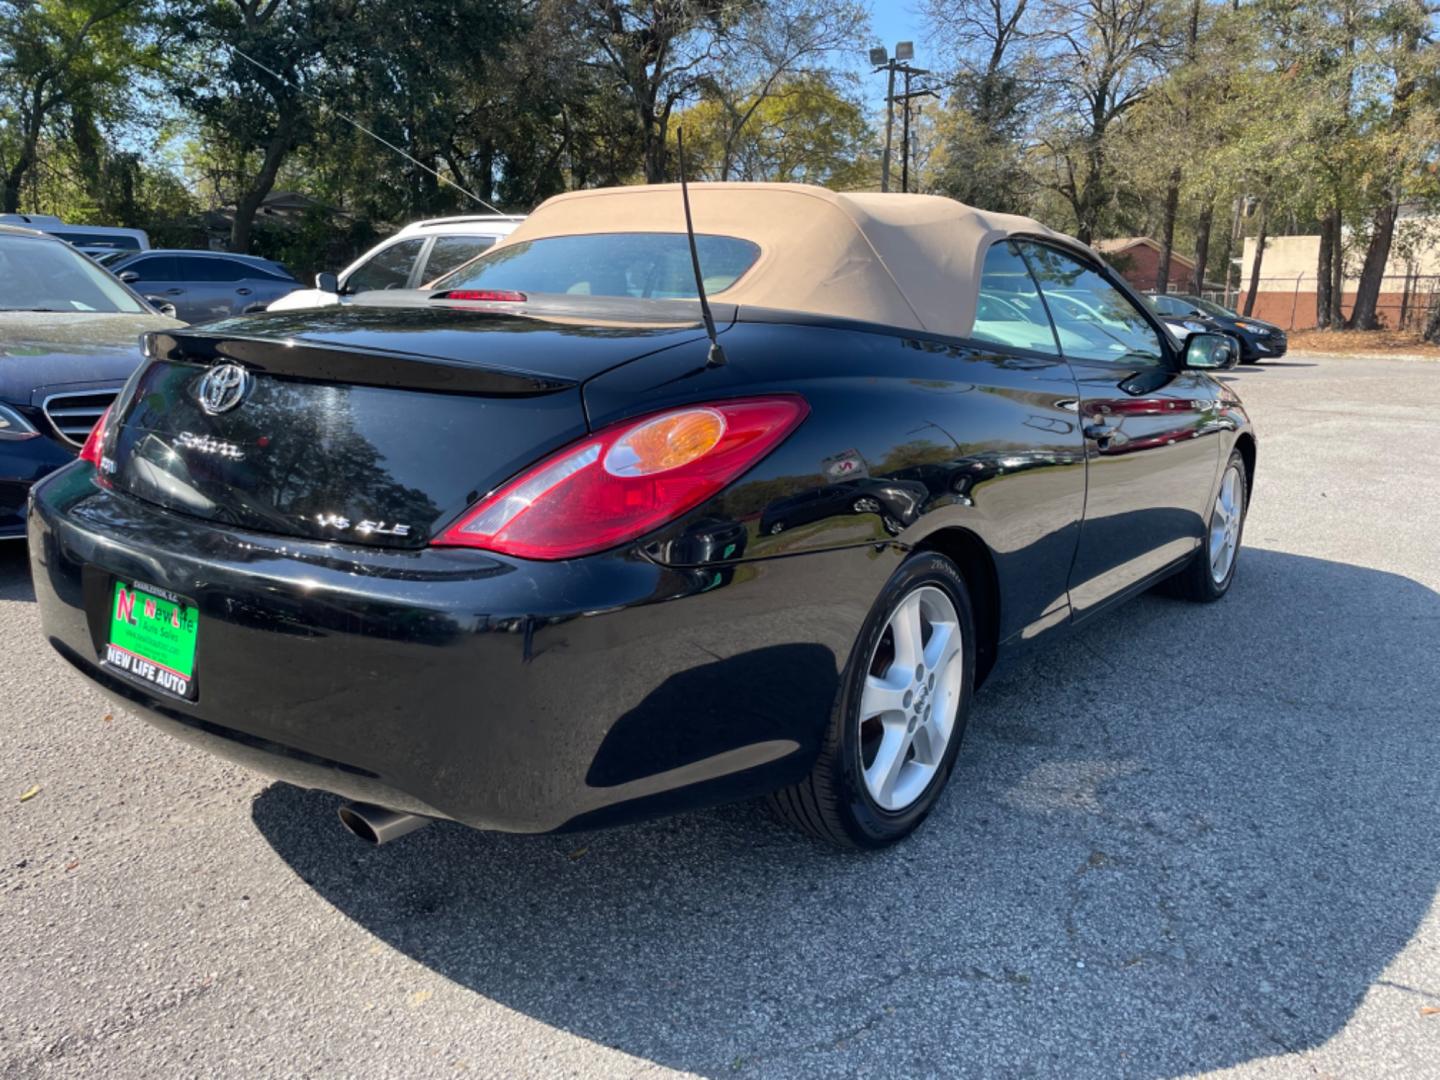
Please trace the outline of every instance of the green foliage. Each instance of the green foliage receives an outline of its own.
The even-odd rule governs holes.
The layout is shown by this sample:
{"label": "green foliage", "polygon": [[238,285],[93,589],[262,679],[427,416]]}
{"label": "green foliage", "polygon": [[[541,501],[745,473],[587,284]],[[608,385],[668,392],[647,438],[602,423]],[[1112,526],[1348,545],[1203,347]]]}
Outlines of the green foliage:
{"label": "green foliage", "polygon": [[690,179],[797,182],[815,183],[843,191],[873,186],[878,178],[878,162],[873,151],[875,137],[862,108],[836,81],[817,74],[791,78],[772,87],[762,100],[739,99],[738,105],[748,117],[745,126],[732,136],[733,108],[710,95],[675,116],[673,126],[685,130]]}

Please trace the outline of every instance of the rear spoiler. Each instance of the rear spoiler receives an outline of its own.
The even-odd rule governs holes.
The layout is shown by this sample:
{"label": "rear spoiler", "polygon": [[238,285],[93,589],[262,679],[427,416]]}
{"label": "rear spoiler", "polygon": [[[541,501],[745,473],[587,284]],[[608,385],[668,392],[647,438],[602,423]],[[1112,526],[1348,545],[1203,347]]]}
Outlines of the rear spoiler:
{"label": "rear spoiler", "polygon": [[433,392],[498,396],[538,396],[573,387],[577,381],[520,372],[498,367],[410,353],[348,346],[343,348],[308,342],[225,333],[150,331],[142,337],[143,352],[147,358],[210,366],[231,361],[252,371],[307,380]]}

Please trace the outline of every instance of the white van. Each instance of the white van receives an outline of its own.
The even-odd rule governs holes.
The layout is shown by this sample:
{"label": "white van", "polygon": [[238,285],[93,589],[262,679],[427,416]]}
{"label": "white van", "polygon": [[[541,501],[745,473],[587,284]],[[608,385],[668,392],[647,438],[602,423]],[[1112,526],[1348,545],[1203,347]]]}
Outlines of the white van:
{"label": "white van", "polygon": [[372,290],[417,288],[479,255],[516,228],[524,216],[470,215],[416,221],[362,255],[337,275],[318,274],[315,288],[297,290],[271,303],[266,310],[273,311],[342,304],[354,293]]}
{"label": "white van", "polygon": [[0,223],[32,228],[65,241],[93,258],[111,252],[132,252],[149,250],[151,246],[148,236],[143,230],[117,227],[66,224],[58,216],[49,215],[8,213],[0,215]]}

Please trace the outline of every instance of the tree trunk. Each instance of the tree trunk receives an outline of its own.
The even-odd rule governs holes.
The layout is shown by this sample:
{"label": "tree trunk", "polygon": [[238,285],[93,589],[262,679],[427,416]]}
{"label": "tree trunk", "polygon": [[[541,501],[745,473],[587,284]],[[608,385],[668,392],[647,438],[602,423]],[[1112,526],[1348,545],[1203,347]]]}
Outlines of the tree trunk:
{"label": "tree trunk", "polygon": [[1268,208],[1266,203],[1262,200],[1259,212],[1259,221],[1254,258],[1252,263],[1249,285],[1243,311],[1244,316],[1249,316],[1253,313],[1259,281],[1264,251],[1267,239],[1268,217]]}
{"label": "tree trunk", "polygon": [[38,145],[38,127],[33,130],[27,130],[24,135],[21,147],[16,158],[4,179],[3,193],[0,193],[0,212],[9,213],[19,212],[21,192],[25,179],[36,162]]}
{"label": "tree trunk", "polygon": [[273,188],[280,165],[290,148],[294,133],[294,122],[291,118],[282,120],[281,125],[267,146],[261,169],[244,195],[238,200],[230,237],[230,251],[237,253],[249,253],[255,217],[260,207]]}
{"label": "tree trunk", "polygon": [[1336,213],[1335,208],[1327,210],[1321,222],[1320,241],[1317,264],[1316,325],[1318,329],[1328,329],[1331,307],[1331,291],[1333,278],[1334,238],[1331,223]]}
{"label": "tree trunk", "polygon": [[1212,196],[1204,205],[1197,221],[1196,234],[1195,261],[1192,280],[1193,291],[1197,294],[1203,293],[1208,265],[1209,250],[1214,211],[1214,201]]}
{"label": "tree trunk", "polygon": [[1158,262],[1155,289],[1156,293],[1168,293],[1171,259],[1173,248],[1175,224],[1178,211],[1180,184],[1182,175],[1180,169],[1177,165],[1171,172],[1167,189],[1161,233],[1161,249]]}
{"label": "tree trunk", "polygon": [[1329,317],[1327,325],[1333,329],[1342,328],[1344,321],[1343,303],[1344,281],[1343,212],[1337,204],[1331,224],[1332,234],[1331,246],[1332,256]]}
{"label": "tree trunk", "polygon": [[1348,329],[1372,330],[1378,328],[1377,306],[1392,243],[1399,204],[1391,200],[1376,211],[1371,235],[1359,280],[1354,306],[1346,325]]}
{"label": "tree trunk", "polygon": [[1431,305],[1427,322],[1424,331],[1425,340],[1432,343],[1440,344],[1440,291],[1432,292],[1430,300]]}

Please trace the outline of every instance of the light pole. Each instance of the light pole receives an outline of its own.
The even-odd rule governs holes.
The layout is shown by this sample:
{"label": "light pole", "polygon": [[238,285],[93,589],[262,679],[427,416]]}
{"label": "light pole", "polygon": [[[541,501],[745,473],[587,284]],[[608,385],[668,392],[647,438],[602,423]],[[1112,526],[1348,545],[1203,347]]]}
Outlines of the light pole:
{"label": "light pole", "polygon": [[882,164],[881,192],[889,192],[892,154],[895,95],[895,72],[907,70],[903,62],[912,59],[914,54],[913,41],[901,41],[896,44],[894,58],[889,58],[883,46],[871,48],[868,55],[876,71],[885,70],[888,76],[886,101],[887,111],[885,143]]}
{"label": "light pole", "polygon": [[[928,70],[911,67],[907,62],[914,58],[913,42],[901,41],[896,44],[894,58],[889,58],[883,46],[869,49],[869,57],[876,73],[882,70],[887,72],[887,112],[885,142],[882,164],[881,191],[890,192],[890,185],[895,104],[900,101],[904,103],[902,146],[902,191],[908,191],[910,111],[911,98],[937,95],[931,90],[910,91],[910,76],[929,74]],[[895,91],[895,77],[897,72],[904,75],[904,93],[897,95]]]}

